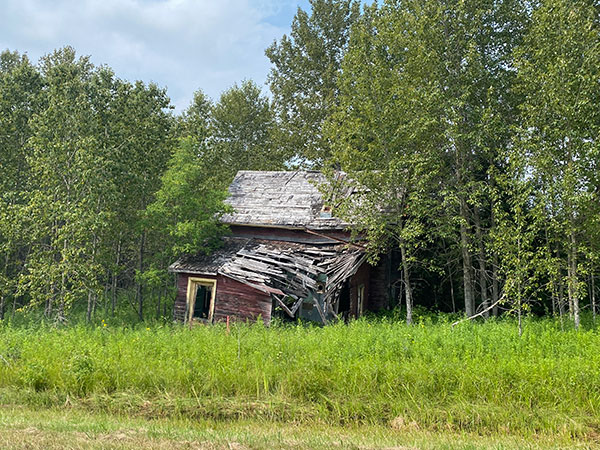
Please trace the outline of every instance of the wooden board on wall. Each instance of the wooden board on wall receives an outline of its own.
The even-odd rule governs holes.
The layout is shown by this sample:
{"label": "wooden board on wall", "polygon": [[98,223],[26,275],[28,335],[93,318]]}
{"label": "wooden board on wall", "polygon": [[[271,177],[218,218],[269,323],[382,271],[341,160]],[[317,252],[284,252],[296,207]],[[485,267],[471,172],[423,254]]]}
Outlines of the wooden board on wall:
{"label": "wooden board on wall", "polygon": [[[217,279],[217,288],[214,313],[214,321],[225,320],[227,316],[235,320],[255,320],[260,316],[265,323],[269,324],[271,316],[272,301],[269,295],[244,284],[218,274],[218,277],[210,276],[202,276],[206,278]],[[197,277],[197,274],[179,273],[177,277],[177,291],[174,309],[174,319],[183,322],[185,318],[188,281],[189,277]]]}

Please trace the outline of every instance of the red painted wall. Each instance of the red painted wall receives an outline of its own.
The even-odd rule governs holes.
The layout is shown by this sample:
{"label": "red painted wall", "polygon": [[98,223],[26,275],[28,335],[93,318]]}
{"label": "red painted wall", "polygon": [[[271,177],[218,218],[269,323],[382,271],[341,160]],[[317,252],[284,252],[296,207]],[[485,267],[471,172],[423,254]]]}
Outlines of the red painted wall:
{"label": "red painted wall", "polygon": [[244,284],[220,275],[217,278],[217,297],[215,305],[214,318],[216,321],[221,320],[225,320],[227,316],[243,320],[249,320],[254,321],[260,316],[267,325],[270,321],[272,306],[271,296]]}
{"label": "red painted wall", "polygon": [[213,279],[217,280],[215,304],[213,319],[216,321],[226,320],[227,316],[235,320],[249,320],[254,321],[260,316],[267,325],[270,321],[272,305],[272,301],[269,295],[255,289],[244,284],[220,275],[216,277],[184,273],[179,273],[177,277],[177,291],[174,309],[174,319],[180,321],[184,321],[186,308],[188,278],[193,277]]}

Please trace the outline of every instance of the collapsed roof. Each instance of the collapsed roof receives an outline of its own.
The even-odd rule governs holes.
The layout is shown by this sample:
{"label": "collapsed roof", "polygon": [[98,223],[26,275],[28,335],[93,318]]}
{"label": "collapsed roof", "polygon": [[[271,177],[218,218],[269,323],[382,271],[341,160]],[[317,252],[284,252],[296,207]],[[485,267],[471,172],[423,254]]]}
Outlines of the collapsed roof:
{"label": "collapsed roof", "polygon": [[335,305],[343,283],[354,274],[365,260],[365,256],[362,250],[344,245],[334,245],[318,246],[296,243],[238,238],[226,238],[224,246],[209,256],[205,255],[184,256],[170,266],[169,271],[209,275],[222,275],[247,285],[272,296],[290,317],[294,317],[302,302],[312,300],[324,324],[328,317],[336,316]]}

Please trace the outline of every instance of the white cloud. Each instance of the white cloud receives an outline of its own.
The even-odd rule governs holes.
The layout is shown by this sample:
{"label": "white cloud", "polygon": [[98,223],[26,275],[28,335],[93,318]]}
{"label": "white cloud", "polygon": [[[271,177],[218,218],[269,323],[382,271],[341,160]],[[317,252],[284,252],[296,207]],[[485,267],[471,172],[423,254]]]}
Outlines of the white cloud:
{"label": "white cloud", "polygon": [[[110,65],[121,78],[155,81],[159,86],[166,86],[173,102],[179,111],[188,105],[195,90],[201,88],[210,96],[216,99],[224,89],[245,78],[251,78],[260,84],[264,83],[269,69],[269,61],[264,55],[265,48],[288,31],[298,1],[291,0],[60,0],[49,2],[42,0],[4,0],[0,6],[0,50],[6,48],[28,53],[32,60],[65,45],[73,45],[80,55],[91,55],[93,63]],[[301,0],[302,6],[306,8],[306,0]]]}

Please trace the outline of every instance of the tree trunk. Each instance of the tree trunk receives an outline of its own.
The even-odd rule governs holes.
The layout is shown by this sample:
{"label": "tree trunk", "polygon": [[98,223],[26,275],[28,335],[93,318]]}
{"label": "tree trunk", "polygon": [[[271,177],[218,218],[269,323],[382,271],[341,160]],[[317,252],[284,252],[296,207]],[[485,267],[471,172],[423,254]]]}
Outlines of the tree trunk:
{"label": "tree trunk", "polygon": [[92,312],[92,293],[90,290],[88,293],[88,297],[86,315],[86,322],[89,323],[91,322]]}
{"label": "tree trunk", "polygon": [[474,303],[473,286],[472,261],[469,249],[469,241],[467,233],[467,227],[468,221],[467,208],[464,199],[461,199],[461,218],[462,218],[460,226],[460,241],[462,257],[463,277],[464,296],[465,306],[465,312],[468,317],[474,315]]}
{"label": "tree trunk", "polygon": [[156,317],[157,321],[160,317],[161,307],[161,297],[162,293],[159,293],[157,300],[157,304]]}
{"label": "tree trunk", "polygon": [[[4,290],[3,291],[0,295],[0,320],[3,320],[5,315],[5,310],[6,294]],[[5,259],[3,275],[7,278],[8,278],[8,264],[9,258],[8,251]]]}
{"label": "tree trunk", "polygon": [[[478,249],[479,277],[481,297],[481,304],[484,311],[488,309],[489,303],[487,280],[486,261],[485,249],[481,227],[479,211],[479,207],[475,207],[475,216],[476,236],[478,243]],[[486,318],[489,318],[489,310],[482,315]]]}
{"label": "tree trunk", "polygon": [[52,316],[53,302],[54,297],[55,299],[56,291],[56,287],[54,283],[52,283],[50,291],[51,295],[47,298],[44,311],[44,315],[46,318],[50,318]]}
{"label": "tree trunk", "polygon": [[590,296],[592,311],[593,323],[595,326],[596,322],[596,311],[595,290],[595,284],[594,267],[592,266],[590,278],[591,292],[591,296]]}
{"label": "tree trunk", "polygon": [[557,284],[555,280],[551,280],[551,289],[552,309],[552,317],[556,317],[558,306],[558,293]]}
{"label": "tree trunk", "polygon": [[520,288],[519,286],[518,301],[518,331],[520,338],[522,335],[522,310],[521,312],[522,307],[521,296]]}
{"label": "tree trunk", "polygon": [[412,324],[412,316],[413,304],[412,289],[410,281],[409,270],[409,264],[408,264],[406,247],[404,242],[401,242],[400,245],[403,272],[404,280],[404,286],[406,301],[407,312],[406,315],[406,322],[408,325]]}
{"label": "tree trunk", "polygon": [[493,255],[492,278],[492,303],[495,305],[492,309],[492,313],[494,317],[498,317],[499,313],[498,301],[499,299],[499,291],[498,268],[498,258],[497,253],[494,252]]}
{"label": "tree trunk", "polygon": [[579,329],[580,321],[579,300],[577,275],[577,253],[576,240],[574,231],[571,231],[570,236],[570,245],[568,261],[568,288],[569,304],[572,309],[572,313],[575,327],[575,329]]}
{"label": "tree trunk", "polygon": [[456,313],[455,295],[454,291],[454,287],[452,274],[449,264],[448,266],[448,270],[450,286],[451,299],[452,303],[452,313]]}
{"label": "tree trunk", "polygon": [[[66,285],[67,280],[66,277],[66,271],[63,266],[61,276],[61,287],[57,317],[58,321],[62,323],[66,320],[65,313],[65,307]],[[63,245],[63,260],[67,250],[68,246],[67,240],[65,238]]]}
{"label": "tree trunk", "polygon": [[564,283],[562,279],[559,275],[559,279],[558,284],[559,282],[558,291],[558,300],[559,314],[561,326],[561,330],[564,331],[564,312],[565,314],[564,307]]}
{"label": "tree trunk", "polygon": [[[88,301],[86,315],[86,319],[87,323],[90,323],[95,309],[95,303],[96,299],[94,293],[90,290],[88,293]],[[97,238],[94,233],[92,248],[91,265],[93,269],[94,266],[95,258],[97,243]]]}
{"label": "tree trunk", "polygon": [[[497,251],[493,250],[492,253],[492,304],[494,305],[492,309],[492,315],[498,318],[499,312],[498,302],[500,294],[499,290],[498,267],[499,264]],[[494,208],[492,208],[491,216],[492,228],[495,229],[496,225],[496,219],[494,211]]]}
{"label": "tree trunk", "polygon": [[114,318],[116,308],[117,298],[118,271],[120,263],[122,242],[122,236],[120,233],[117,245],[116,256],[115,268],[112,272],[112,278],[111,283],[112,281],[111,296],[111,314]]}
{"label": "tree trunk", "polygon": [[[140,278],[136,282],[136,295],[138,306],[138,316],[140,321],[144,320],[143,319],[143,305],[144,301],[143,294],[143,288]],[[139,255],[138,266],[139,276],[141,276],[143,272],[144,251],[145,239],[145,231],[143,231],[140,237]]]}

